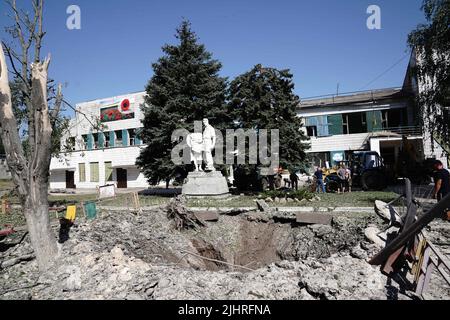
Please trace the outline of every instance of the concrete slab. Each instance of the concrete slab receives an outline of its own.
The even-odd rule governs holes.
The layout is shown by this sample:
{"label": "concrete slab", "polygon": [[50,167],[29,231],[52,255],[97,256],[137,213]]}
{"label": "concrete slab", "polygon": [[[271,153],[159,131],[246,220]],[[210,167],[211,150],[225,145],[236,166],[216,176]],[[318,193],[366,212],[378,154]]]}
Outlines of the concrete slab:
{"label": "concrete slab", "polygon": [[213,222],[217,222],[219,220],[219,216],[218,212],[208,211],[198,211],[193,214],[199,219],[205,221]]}
{"label": "concrete slab", "polygon": [[311,213],[303,213],[301,212],[296,214],[296,221],[297,223],[308,224],[316,224],[327,225],[331,225],[332,220],[332,216],[327,214],[319,213],[321,214]]}

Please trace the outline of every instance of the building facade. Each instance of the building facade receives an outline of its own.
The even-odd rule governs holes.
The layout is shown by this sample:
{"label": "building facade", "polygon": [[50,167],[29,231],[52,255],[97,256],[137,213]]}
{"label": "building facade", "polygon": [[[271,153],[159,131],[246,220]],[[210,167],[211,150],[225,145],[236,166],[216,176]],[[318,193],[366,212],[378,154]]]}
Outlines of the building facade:
{"label": "building facade", "polygon": [[50,169],[50,189],[94,189],[102,185],[113,184],[118,188],[147,188],[148,184],[146,179],[135,164],[137,158],[143,145],[139,135],[142,124],[143,115],[140,107],[144,102],[145,92],[131,94],[77,104],[76,116],[71,121],[69,130],[62,140],[62,151],[60,155],[52,159]]}
{"label": "building facade", "polygon": [[401,165],[402,161],[401,157],[407,152],[409,158],[416,162],[421,162],[427,159],[439,159],[448,167],[447,149],[436,140],[432,141],[430,137],[421,124],[421,115],[416,103],[419,90],[413,71],[416,56],[412,55],[403,86],[399,88],[382,89],[341,95],[334,95],[302,101],[298,109],[298,115],[303,119],[305,132],[311,139],[311,148],[308,152],[310,156],[312,164],[316,166],[333,166],[344,160],[348,160],[350,154],[356,151],[376,151],[384,160],[386,166],[393,169]]}

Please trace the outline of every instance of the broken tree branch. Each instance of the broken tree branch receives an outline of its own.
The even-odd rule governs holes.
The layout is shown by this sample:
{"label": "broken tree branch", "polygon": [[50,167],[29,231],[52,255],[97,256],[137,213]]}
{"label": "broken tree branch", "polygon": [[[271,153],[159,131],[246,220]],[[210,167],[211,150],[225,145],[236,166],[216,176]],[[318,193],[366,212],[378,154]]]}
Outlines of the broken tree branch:
{"label": "broken tree branch", "polygon": [[[36,283],[31,285],[18,288],[12,288],[4,291],[0,293],[0,296],[2,296],[8,293],[14,292],[17,291],[25,290],[34,288],[38,286],[43,285],[42,283],[38,282]],[[47,284],[44,286],[48,287],[49,285]]]}
{"label": "broken tree branch", "polygon": [[51,118],[56,120],[60,111],[63,99],[62,88],[62,84],[59,84],[58,86],[56,95],[55,100],[54,108],[51,113]]}
{"label": "broken tree branch", "polygon": [[23,256],[10,259],[0,263],[0,269],[4,269],[9,268],[22,262],[34,260],[35,258],[34,254],[29,254]]}
{"label": "broken tree branch", "polygon": [[[28,86],[28,84],[27,80],[24,79],[22,75],[18,70],[14,62],[13,58],[17,59],[18,61],[18,57],[14,56],[14,54],[11,48],[10,48],[3,42],[2,41],[3,46],[5,49],[8,57],[10,61],[11,66],[13,70],[13,74],[21,79],[24,85]],[[27,92],[23,91],[24,94],[27,94]]]}

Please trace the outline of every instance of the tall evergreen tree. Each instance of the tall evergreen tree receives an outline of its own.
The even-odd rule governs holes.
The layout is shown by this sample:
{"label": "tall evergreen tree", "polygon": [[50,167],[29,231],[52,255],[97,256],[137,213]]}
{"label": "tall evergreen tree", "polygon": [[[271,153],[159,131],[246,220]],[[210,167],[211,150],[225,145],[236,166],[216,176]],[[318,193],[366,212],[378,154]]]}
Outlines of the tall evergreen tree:
{"label": "tall evergreen tree", "polygon": [[[280,166],[291,171],[296,171],[305,167],[306,161],[306,149],[310,147],[307,142],[308,138],[301,129],[302,125],[301,119],[297,117],[296,110],[300,102],[299,97],[293,93],[294,85],[292,81],[293,75],[287,70],[279,70],[272,68],[266,68],[257,64],[252,70],[238,77],[230,83],[229,94],[229,107],[238,127],[244,129],[279,129],[280,139]],[[240,166],[240,172],[244,172],[247,177],[255,177],[258,166]]]}
{"label": "tall evergreen tree", "polygon": [[222,66],[219,61],[212,59],[212,54],[205,50],[205,46],[200,44],[188,21],[183,21],[177,30],[176,37],[180,42],[176,45],[165,45],[162,49],[165,55],[153,64],[154,75],[147,86],[145,103],[142,107],[145,116],[143,122],[144,128],[140,134],[147,147],[143,150],[137,160],[137,165],[141,167],[151,184],[157,184],[162,181],[167,181],[174,177],[188,175],[186,166],[177,166],[171,162],[171,152],[178,142],[171,140],[172,131],[183,128],[193,132],[194,128],[194,121],[200,121],[204,118],[208,118],[213,126],[220,130],[228,127],[230,119],[226,111],[225,99],[226,79],[219,76],[219,72]]}

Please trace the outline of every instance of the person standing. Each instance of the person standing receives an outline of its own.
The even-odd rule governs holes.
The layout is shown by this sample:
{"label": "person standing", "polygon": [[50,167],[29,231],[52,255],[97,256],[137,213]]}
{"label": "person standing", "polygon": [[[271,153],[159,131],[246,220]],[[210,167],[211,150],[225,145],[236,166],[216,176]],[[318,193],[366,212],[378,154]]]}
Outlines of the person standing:
{"label": "person standing", "polygon": [[433,198],[439,200],[437,201],[441,201],[444,197],[450,193],[450,176],[449,172],[445,169],[444,170],[443,163],[440,161],[436,161],[435,165],[434,166],[435,171],[434,174],[434,182],[435,184],[433,192]]}
{"label": "person standing", "polygon": [[337,173],[338,176],[340,181],[340,188],[338,194],[341,190],[343,194],[344,192],[345,194],[346,184],[346,168],[341,164],[339,169]]}
{"label": "person standing", "polygon": [[351,168],[346,168],[346,176],[345,174],[346,180],[346,185],[348,189],[348,192],[351,193],[352,191],[352,173],[350,169]]}
{"label": "person standing", "polygon": [[298,181],[299,179],[296,173],[291,173],[290,176],[291,186],[293,190],[298,190]]}
{"label": "person standing", "polygon": [[319,167],[317,167],[317,169],[314,175],[316,179],[316,184],[317,188],[316,189],[317,193],[321,193],[320,192],[321,189],[323,193],[326,193],[326,191],[323,178],[323,172],[321,168]]}

